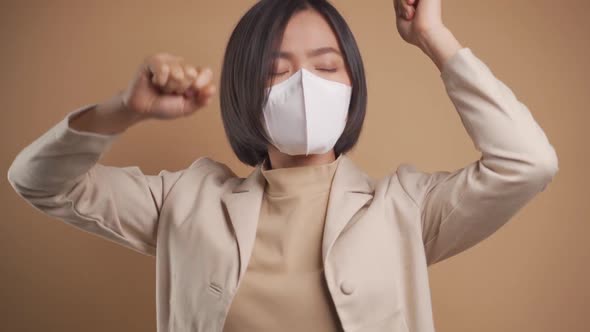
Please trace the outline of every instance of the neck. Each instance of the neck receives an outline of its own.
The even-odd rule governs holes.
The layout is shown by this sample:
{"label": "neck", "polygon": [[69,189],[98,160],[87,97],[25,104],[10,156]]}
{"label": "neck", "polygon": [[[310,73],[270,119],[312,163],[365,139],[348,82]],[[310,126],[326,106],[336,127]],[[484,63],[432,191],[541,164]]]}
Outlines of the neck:
{"label": "neck", "polygon": [[297,155],[293,156],[281,152],[275,147],[271,145],[268,149],[268,153],[270,165],[266,163],[267,169],[271,169],[295,167],[316,165],[327,164],[332,162],[336,160],[335,153],[333,149],[323,154],[301,155]]}

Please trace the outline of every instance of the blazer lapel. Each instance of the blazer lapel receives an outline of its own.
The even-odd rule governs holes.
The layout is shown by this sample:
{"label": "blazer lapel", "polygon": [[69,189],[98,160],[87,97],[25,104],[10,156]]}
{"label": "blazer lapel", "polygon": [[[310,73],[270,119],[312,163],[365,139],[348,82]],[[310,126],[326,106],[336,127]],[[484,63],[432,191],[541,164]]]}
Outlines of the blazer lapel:
{"label": "blazer lapel", "polygon": [[[350,160],[347,155],[342,154],[333,179],[328,201],[322,246],[322,256],[324,263],[330,250],[338,236],[355,215],[373,196],[373,185],[371,179]],[[247,269],[256,237],[256,233],[265,184],[265,180],[261,171],[262,164],[259,164],[246,178],[234,187],[229,186],[227,190],[222,194],[221,199],[227,210],[229,218],[237,239],[239,251],[239,281]]]}
{"label": "blazer lapel", "polygon": [[373,197],[374,190],[372,181],[369,176],[356,166],[356,164],[344,153],[335,172],[330,192],[325,221],[322,248],[322,259],[324,264],[334,243],[339,235],[352,219],[355,214]]}
{"label": "blazer lapel", "polygon": [[260,211],[265,182],[259,165],[244,180],[234,187],[230,187],[222,194],[221,199],[227,210],[234,231],[237,239],[239,251],[239,271],[238,282],[246,271],[253,248]]}

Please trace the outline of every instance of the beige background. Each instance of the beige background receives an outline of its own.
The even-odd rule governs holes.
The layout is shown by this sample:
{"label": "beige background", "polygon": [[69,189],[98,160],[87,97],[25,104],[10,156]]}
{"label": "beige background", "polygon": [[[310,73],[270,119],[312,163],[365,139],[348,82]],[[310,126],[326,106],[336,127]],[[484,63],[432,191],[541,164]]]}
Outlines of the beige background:
{"label": "beige background", "polygon": [[[546,0],[447,1],[443,3],[443,19],[459,40],[488,65],[531,110],[558,152],[560,171],[548,187],[498,232],[472,249],[430,268],[435,321],[438,331],[588,331],[590,323],[590,280],[588,232],[590,228],[588,124],[590,57],[590,2],[584,0],[561,2]],[[2,1],[0,10],[1,72],[1,171],[3,175],[18,152],[76,107],[103,100],[125,86],[141,60],[155,51],[165,51],[185,56],[196,64],[213,66],[217,83],[226,40],[238,19],[254,1],[234,0],[198,1]],[[7,331],[155,331],[155,260],[51,219],[32,209],[12,191],[4,176],[1,180],[0,192],[4,216],[0,224],[0,329]],[[416,48],[403,42],[396,31],[391,0],[334,0],[357,37],[367,70],[370,95],[364,133],[351,157],[373,177],[382,177],[402,162],[411,162],[425,170],[454,169],[479,157],[446,94],[435,65]],[[238,162],[224,136],[217,97],[210,107],[184,120],[147,122],[126,132],[100,162],[117,166],[138,165],[148,174],[184,168],[202,154],[227,164],[243,177],[251,170]]]}

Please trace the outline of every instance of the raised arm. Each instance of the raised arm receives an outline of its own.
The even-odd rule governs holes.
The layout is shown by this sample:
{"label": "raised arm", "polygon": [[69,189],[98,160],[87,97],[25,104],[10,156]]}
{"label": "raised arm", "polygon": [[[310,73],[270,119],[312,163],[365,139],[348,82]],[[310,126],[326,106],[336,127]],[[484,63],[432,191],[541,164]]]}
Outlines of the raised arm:
{"label": "raised arm", "polygon": [[[490,69],[468,48],[455,48],[458,43],[449,30],[442,26],[422,32],[419,38],[421,49],[430,56],[441,70],[440,76],[466,130],[481,155],[479,159],[455,171],[424,172],[409,164],[401,165],[397,171],[397,179],[415,203],[421,217],[422,234],[428,266],[467,249],[491,235],[537,194],[545,189],[559,169],[557,155],[545,134],[528,109],[503,82],[496,78]],[[440,4],[440,0],[422,1],[420,5],[436,3]],[[417,7],[415,14],[417,19],[421,8]]]}
{"label": "raised arm", "polygon": [[[70,112],[59,122],[18,153],[8,171],[8,181],[19,195],[31,205],[47,215],[57,218],[73,226],[148,255],[155,255],[159,214],[168,194],[185,170],[171,172],[163,169],[158,175],[145,175],[138,166],[114,167],[98,163],[99,159],[110,147],[115,140],[132,125],[149,118],[173,118],[190,114],[206,104],[213,91],[209,85],[210,75],[189,77],[169,75],[171,70],[163,68],[186,70],[167,59],[163,62],[151,57],[140,67],[134,80],[127,90],[102,103],[86,105]],[[202,159],[198,159],[189,167],[198,167]]]}

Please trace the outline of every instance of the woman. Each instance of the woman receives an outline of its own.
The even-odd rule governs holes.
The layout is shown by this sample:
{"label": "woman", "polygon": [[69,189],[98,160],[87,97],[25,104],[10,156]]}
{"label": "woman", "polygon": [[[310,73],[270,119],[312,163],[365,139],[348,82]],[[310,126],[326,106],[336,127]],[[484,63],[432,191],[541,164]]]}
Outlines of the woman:
{"label": "woman", "polygon": [[409,164],[402,164],[383,179],[373,180],[346,156],[360,135],[367,99],[362,59],[352,34],[341,15],[325,0],[263,0],[253,6],[238,23],[228,43],[220,85],[222,119],[232,148],[241,161],[256,168],[245,178],[238,177],[228,166],[206,157],[197,158],[187,169],[145,176],[138,167],[117,168],[96,163],[100,157],[127,128],[146,119],[171,119],[189,115],[209,104],[215,90],[209,69],[198,70],[178,56],[160,53],[146,59],[128,88],[104,103],[87,105],[69,113],[65,118],[17,155],[7,176],[15,190],[35,207],[74,226],[157,259],[157,331],[434,331],[427,267],[466,250],[495,232],[549,183],[558,170],[557,154],[525,105],[467,48],[461,46],[441,20],[441,0],[394,0],[398,32],[405,41],[420,48],[436,64],[447,91],[481,158],[455,171],[424,172]]}

